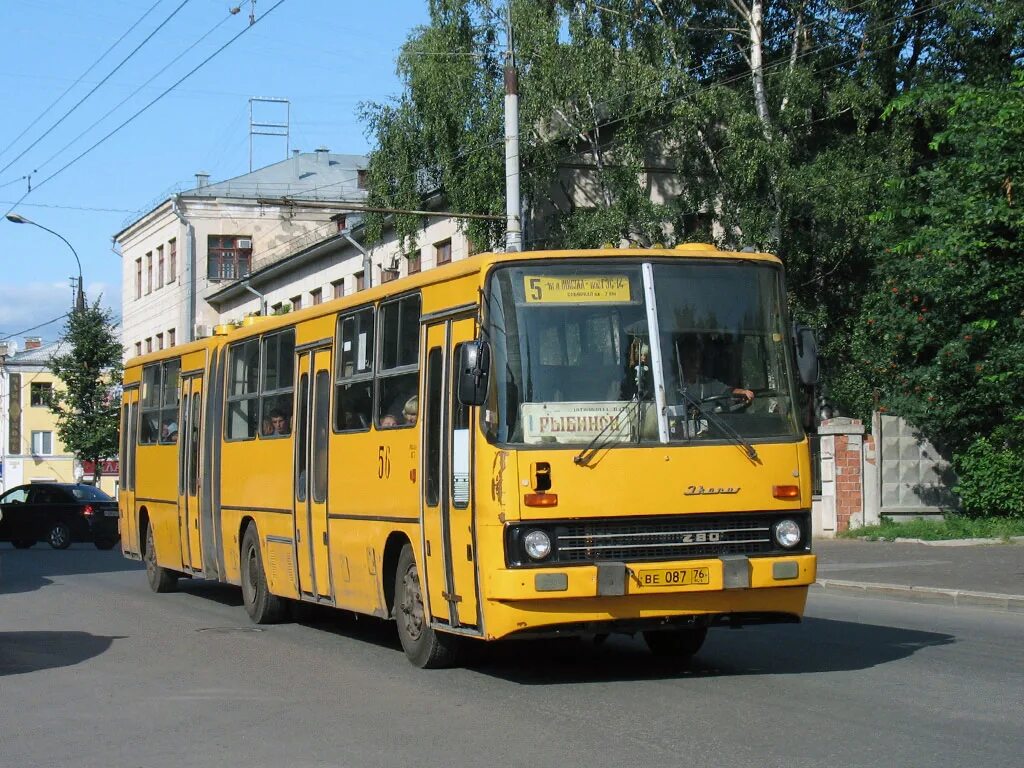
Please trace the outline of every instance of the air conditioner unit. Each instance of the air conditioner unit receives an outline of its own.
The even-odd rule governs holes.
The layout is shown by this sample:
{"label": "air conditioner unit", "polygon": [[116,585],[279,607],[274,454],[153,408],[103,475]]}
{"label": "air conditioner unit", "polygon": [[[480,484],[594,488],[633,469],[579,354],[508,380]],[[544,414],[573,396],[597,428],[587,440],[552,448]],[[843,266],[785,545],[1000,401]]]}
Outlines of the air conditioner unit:
{"label": "air conditioner unit", "polygon": [[237,249],[252,249],[252,240],[245,238],[241,238],[237,240]]}
{"label": "air conditioner unit", "polygon": [[194,326],[193,337],[194,339],[198,339],[207,337],[210,335],[209,331],[209,327],[205,324],[197,324]]}

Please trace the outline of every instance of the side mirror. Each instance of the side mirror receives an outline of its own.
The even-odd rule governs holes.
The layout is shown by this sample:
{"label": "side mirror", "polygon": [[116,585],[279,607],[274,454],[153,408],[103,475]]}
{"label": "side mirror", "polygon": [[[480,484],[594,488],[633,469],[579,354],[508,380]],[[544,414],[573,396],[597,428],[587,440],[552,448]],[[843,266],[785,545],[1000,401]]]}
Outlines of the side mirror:
{"label": "side mirror", "polygon": [[802,383],[807,386],[813,386],[817,384],[820,377],[818,353],[814,331],[811,327],[793,324],[793,341],[795,349],[798,373]]}
{"label": "side mirror", "polygon": [[459,349],[459,356],[456,362],[458,375],[457,394],[460,403],[467,406],[478,406],[483,404],[486,400],[488,388],[490,367],[490,351],[487,342],[480,340],[463,343]]}

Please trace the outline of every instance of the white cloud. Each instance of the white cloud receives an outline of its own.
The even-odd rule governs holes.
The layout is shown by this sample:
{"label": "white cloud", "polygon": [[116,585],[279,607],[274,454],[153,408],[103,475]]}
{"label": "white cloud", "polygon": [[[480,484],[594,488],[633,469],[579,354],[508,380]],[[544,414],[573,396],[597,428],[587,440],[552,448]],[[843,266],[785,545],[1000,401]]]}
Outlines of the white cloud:
{"label": "white cloud", "polygon": [[[3,281],[0,285],[0,338],[11,337],[21,345],[24,335],[41,336],[46,341],[57,340],[65,327],[64,315],[73,307],[74,293],[66,282],[12,284]],[[98,283],[86,284],[86,297],[90,303],[102,294],[102,305],[113,309],[114,318],[120,320],[120,287]],[[54,322],[49,322],[56,318],[61,318]]]}

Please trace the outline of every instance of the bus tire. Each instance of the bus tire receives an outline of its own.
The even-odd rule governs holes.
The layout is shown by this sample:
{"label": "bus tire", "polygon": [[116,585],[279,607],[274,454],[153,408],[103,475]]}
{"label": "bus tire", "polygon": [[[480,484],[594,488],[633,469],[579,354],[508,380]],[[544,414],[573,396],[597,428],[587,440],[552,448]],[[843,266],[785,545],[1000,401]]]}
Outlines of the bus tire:
{"label": "bus tire", "polygon": [[643,637],[651,653],[658,657],[680,659],[688,659],[697,653],[703,645],[708,631],[707,627],[686,627],[674,629],[644,631]]}
{"label": "bus tire", "polygon": [[148,582],[151,590],[157,593],[168,593],[176,590],[178,580],[176,572],[162,567],[157,564],[157,559],[152,526],[147,523],[146,529],[144,559]]}
{"label": "bus tire", "polygon": [[435,631],[430,625],[429,619],[426,615],[418,569],[411,545],[406,543],[401,551],[396,568],[394,596],[394,615],[401,644],[408,659],[416,666],[423,669],[443,668],[451,666],[457,661],[460,637]]}
{"label": "bus tire", "polygon": [[278,623],[284,618],[287,606],[283,599],[270,593],[263,565],[258,533],[255,524],[249,524],[242,539],[241,558],[241,576],[243,600],[247,613],[255,624],[267,624]]}

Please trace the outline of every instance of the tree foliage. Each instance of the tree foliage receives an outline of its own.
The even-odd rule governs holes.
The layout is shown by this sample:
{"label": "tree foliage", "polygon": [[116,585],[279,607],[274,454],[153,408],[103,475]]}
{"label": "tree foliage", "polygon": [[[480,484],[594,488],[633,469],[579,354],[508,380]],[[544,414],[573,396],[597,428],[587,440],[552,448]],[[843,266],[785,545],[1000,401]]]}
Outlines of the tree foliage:
{"label": "tree foliage", "polygon": [[[508,0],[430,0],[430,24],[413,31],[397,62],[405,89],[393,103],[364,105],[370,133],[378,142],[370,162],[371,202],[384,207],[420,208],[424,191],[443,188],[450,211],[504,214],[503,67],[511,19],[520,91],[521,181],[526,211],[526,247],[588,247],[610,241],[642,244],[711,241],[732,248],[750,245],[777,253],[786,265],[794,316],[825,331],[825,376],[831,395],[846,412],[866,416],[876,388],[895,398],[899,386],[947,400],[950,410],[933,420],[908,399],[898,405],[933,427],[966,417],[971,435],[987,428],[981,401],[960,413],[947,394],[929,389],[933,374],[915,371],[907,383],[892,375],[919,366],[918,349],[876,351],[871,344],[886,307],[894,280],[920,286],[951,248],[959,254],[963,279],[974,277],[978,302],[1012,274],[988,265],[1000,262],[1006,216],[996,222],[1013,197],[1001,189],[1019,155],[1012,147],[964,145],[985,123],[968,124],[974,107],[956,99],[982,99],[984,120],[1003,120],[993,97],[1007,93],[1024,51],[1024,5],[993,0],[868,0],[851,4],[824,0]],[[504,230],[499,221],[466,224],[475,244],[499,246]],[[400,215],[394,219],[408,253],[417,248],[423,220]],[[908,315],[913,329],[888,319],[895,333],[921,340],[940,325]],[[961,242],[935,242],[963,214],[977,219]],[[977,328],[971,350],[949,350],[974,362],[983,339],[1007,341],[1000,330]],[[1012,375],[1010,358],[984,362],[980,377]],[[983,389],[1002,392],[1006,381],[978,379]],[[936,317],[938,298],[928,308]]]}
{"label": "tree foliage", "polygon": [[93,304],[70,313],[64,329],[62,351],[51,359],[49,369],[63,382],[64,388],[53,391],[50,407],[57,417],[57,433],[64,444],[79,460],[95,462],[97,474],[101,460],[118,455],[119,399],[116,394],[122,379],[122,349],[110,311],[102,308],[98,300]]}

